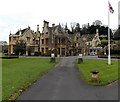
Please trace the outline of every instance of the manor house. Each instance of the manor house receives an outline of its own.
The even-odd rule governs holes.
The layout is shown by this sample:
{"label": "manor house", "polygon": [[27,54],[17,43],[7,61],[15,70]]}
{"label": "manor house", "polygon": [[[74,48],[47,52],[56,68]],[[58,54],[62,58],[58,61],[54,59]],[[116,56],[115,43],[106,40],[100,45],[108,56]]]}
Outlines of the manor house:
{"label": "manor house", "polygon": [[49,25],[49,22],[45,21],[43,21],[43,28],[41,34],[39,30],[39,25],[37,25],[37,30],[35,33],[30,27],[20,30],[22,29],[18,30],[15,34],[10,34],[9,37],[9,54],[15,54],[14,49],[15,45],[16,47],[16,42],[20,40],[24,40],[26,43],[26,50],[25,54],[28,55],[33,55],[37,52],[40,52],[42,56],[43,55],[50,55],[48,54],[55,53],[57,55],[64,56],[71,55],[75,55],[79,53],[81,53],[85,54],[85,55],[90,53],[91,49],[88,48],[86,51],[86,46],[89,45],[89,47],[95,47],[99,44],[101,43],[99,38],[98,29],[96,33],[97,34],[91,35],[92,34],[82,35],[81,37],[80,32],[75,32],[74,34],[70,34],[70,31],[67,29],[62,28],[60,24],[58,25],[52,24],[51,28]]}

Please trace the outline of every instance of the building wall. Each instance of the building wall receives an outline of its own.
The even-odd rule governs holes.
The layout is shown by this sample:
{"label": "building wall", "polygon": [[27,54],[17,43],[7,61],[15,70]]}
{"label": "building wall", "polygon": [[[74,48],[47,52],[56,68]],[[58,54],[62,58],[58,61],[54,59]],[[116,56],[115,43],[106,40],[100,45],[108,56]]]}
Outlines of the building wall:
{"label": "building wall", "polygon": [[[31,49],[31,53],[40,51],[38,49],[38,44],[40,44],[39,40],[40,34],[39,32],[35,32],[35,34],[30,28],[27,30],[22,34],[17,35],[13,34],[15,35],[10,35],[9,38],[9,44],[8,53],[10,54],[14,54],[14,46],[15,46],[17,41],[22,40],[24,40],[26,43],[26,50],[27,50],[29,46],[32,50]],[[28,51],[26,51],[26,54],[28,54]]]}

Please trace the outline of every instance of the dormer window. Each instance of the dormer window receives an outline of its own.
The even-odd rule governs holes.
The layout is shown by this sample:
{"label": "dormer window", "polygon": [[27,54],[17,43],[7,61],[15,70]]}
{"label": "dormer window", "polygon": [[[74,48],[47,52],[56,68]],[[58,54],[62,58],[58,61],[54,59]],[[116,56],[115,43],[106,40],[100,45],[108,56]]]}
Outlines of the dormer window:
{"label": "dormer window", "polygon": [[44,39],[42,39],[42,44],[44,44]]}
{"label": "dormer window", "polygon": [[30,37],[27,37],[27,41],[30,42]]}
{"label": "dormer window", "polygon": [[9,37],[9,41],[11,42],[11,37]]}
{"label": "dormer window", "polygon": [[16,41],[16,37],[13,37],[13,42]]}
{"label": "dormer window", "polygon": [[78,36],[77,39],[75,40],[78,40]]}

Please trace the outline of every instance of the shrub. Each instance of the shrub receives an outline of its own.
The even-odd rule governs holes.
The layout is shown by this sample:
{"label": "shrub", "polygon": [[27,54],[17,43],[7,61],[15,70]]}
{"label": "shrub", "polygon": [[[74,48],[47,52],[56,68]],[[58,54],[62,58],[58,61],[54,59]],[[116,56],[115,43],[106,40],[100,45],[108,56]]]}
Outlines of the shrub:
{"label": "shrub", "polygon": [[34,55],[36,56],[40,56],[41,54],[41,52],[35,52]]}
{"label": "shrub", "polygon": [[[120,55],[120,50],[118,49],[113,49],[113,51],[112,49],[110,53],[115,55],[117,55],[115,54]],[[108,55],[108,50],[106,51],[107,53]]]}

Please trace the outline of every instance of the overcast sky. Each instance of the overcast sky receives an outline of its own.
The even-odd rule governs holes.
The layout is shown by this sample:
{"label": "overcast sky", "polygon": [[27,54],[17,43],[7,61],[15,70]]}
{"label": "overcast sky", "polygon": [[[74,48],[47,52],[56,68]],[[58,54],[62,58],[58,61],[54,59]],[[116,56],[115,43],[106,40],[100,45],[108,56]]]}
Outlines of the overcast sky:
{"label": "overcast sky", "polygon": [[[43,21],[45,20],[51,23],[48,25],[50,25],[51,27],[52,23],[59,24],[59,22],[64,24],[67,22],[68,25],[70,25],[70,22],[76,22],[80,23],[81,27],[84,24],[88,23],[92,24],[95,20],[101,20],[104,25],[107,25],[108,23],[108,0],[1,0],[0,13],[0,41],[3,40],[9,41],[8,40],[10,32],[10,30],[12,34],[16,33],[20,28],[23,29],[28,27],[28,24],[31,28],[31,29],[36,31],[38,23],[40,26],[40,32],[42,32]],[[118,1],[120,0],[109,0],[115,12],[112,14],[110,14],[110,26],[112,29],[116,29],[118,26]]]}

